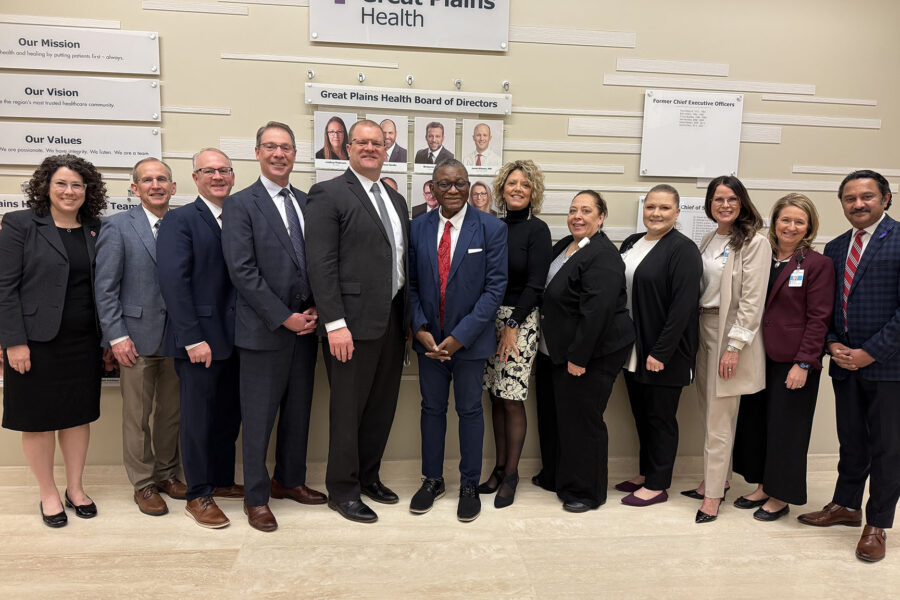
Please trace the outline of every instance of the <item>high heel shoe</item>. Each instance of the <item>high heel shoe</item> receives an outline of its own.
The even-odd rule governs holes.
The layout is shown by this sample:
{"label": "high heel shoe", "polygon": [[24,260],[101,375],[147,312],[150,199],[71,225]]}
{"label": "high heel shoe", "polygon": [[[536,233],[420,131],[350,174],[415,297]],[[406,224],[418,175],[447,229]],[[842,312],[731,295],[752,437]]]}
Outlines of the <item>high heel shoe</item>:
{"label": "high heel shoe", "polygon": [[39,508],[43,521],[48,527],[55,528],[60,528],[67,525],[67,516],[64,508],[60,513],[52,515],[47,515],[43,513],[42,502],[39,502]]}
{"label": "high heel shoe", "polygon": [[[492,494],[496,492],[500,485],[503,478],[503,472],[506,465],[498,465],[494,467],[488,480],[478,486],[476,491],[480,494]],[[496,480],[496,485],[492,486],[489,483],[492,478]]]}
{"label": "high heel shoe", "polygon": [[714,521],[717,519],[717,515],[712,515],[705,513],[701,510],[698,510],[695,517],[695,523],[706,523]]}
{"label": "high heel shoe", "polygon": [[[689,489],[691,490],[680,491],[681,495],[697,500],[704,500],[704,495],[696,491],[696,489]],[[731,487],[726,487],[720,500],[724,501],[730,488]]]}
{"label": "high heel shoe", "polygon": [[505,475],[499,487],[505,486],[511,489],[511,495],[503,495],[498,492],[494,500],[494,506],[498,509],[504,508],[510,506],[514,501],[516,489],[519,479],[518,474],[513,475]]}
{"label": "high heel shoe", "polygon": [[76,516],[85,519],[96,517],[98,513],[96,505],[92,500],[89,504],[81,505],[75,505],[68,496],[67,488],[64,495],[66,507],[74,509]]}

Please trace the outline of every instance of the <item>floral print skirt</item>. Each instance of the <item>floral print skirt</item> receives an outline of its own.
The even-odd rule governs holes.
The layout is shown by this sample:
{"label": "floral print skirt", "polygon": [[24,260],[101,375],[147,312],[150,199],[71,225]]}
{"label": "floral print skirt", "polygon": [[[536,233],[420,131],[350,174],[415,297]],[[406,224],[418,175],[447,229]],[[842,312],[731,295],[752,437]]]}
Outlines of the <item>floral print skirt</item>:
{"label": "floral print skirt", "polygon": [[[538,346],[538,310],[536,307],[525,319],[519,328],[516,343],[520,356],[510,356],[507,361],[501,360],[500,356],[495,354],[487,360],[484,376],[483,388],[495,397],[523,402],[527,399],[530,374]],[[512,314],[514,307],[510,306],[500,306],[496,322],[496,329],[498,336],[506,321]]]}

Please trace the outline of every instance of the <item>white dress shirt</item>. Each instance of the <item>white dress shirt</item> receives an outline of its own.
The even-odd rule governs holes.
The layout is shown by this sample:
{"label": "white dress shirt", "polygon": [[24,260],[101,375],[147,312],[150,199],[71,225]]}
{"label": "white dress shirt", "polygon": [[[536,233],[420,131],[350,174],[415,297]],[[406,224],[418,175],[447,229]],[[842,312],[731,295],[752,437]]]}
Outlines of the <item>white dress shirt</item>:
{"label": "white dress shirt", "polygon": [[[853,241],[860,231],[864,231],[867,233],[862,238],[862,246],[860,256],[860,260],[873,236],[878,226],[879,226],[885,215],[883,213],[879,220],[862,230],[855,228],[851,231],[850,244],[849,242],[847,256],[849,255],[853,245]],[[841,286],[843,283],[841,280]]]}
{"label": "white dress shirt", "polygon": [[[276,208],[279,213],[287,231],[290,232],[284,204],[284,199],[281,195],[282,186],[268,179],[264,176],[260,174],[260,181],[263,185],[271,197]],[[290,194],[298,216],[301,227],[301,231],[305,234],[305,221],[303,213],[296,199],[290,191],[290,183],[286,187]]]}
{"label": "white dress shirt", "polygon": [[[500,156],[488,147],[481,154],[481,166],[500,166],[501,162]],[[479,152],[476,150],[466,155],[462,163],[467,166],[476,166],[478,156]]]}
{"label": "white dress shirt", "polygon": [[460,211],[449,219],[445,218],[439,210],[439,223],[437,235],[437,247],[439,252],[440,247],[440,243],[444,233],[445,225],[448,221],[451,223],[450,234],[450,261],[452,262],[459,236],[462,224],[464,220],[468,207],[468,203],[465,203]]}

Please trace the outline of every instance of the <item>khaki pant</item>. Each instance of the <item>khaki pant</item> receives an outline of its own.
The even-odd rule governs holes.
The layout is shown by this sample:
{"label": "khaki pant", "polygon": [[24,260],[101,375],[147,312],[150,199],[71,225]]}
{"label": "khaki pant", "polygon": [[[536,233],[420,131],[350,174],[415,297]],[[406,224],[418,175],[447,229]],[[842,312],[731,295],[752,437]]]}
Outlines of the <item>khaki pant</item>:
{"label": "khaki pant", "polygon": [[719,357],[718,314],[700,314],[700,340],[696,362],[696,381],[701,420],[705,432],[704,455],[705,496],[712,498],[721,498],[724,494],[725,483],[731,476],[731,460],[740,400],[740,396],[728,396],[716,397],[716,381],[718,377]]}
{"label": "khaki pant", "polygon": [[123,460],[129,480],[137,490],[151,483],[177,475],[179,461],[178,452],[180,407],[179,382],[175,369],[173,359],[155,356],[139,356],[133,368],[120,365],[120,384],[123,401]]}

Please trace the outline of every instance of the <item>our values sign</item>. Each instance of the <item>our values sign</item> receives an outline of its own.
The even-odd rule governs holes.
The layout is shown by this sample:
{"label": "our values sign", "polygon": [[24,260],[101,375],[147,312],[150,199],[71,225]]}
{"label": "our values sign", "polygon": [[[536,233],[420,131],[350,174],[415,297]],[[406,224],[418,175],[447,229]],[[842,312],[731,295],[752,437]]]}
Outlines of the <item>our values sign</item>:
{"label": "our values sign", "polygon": [[318,0],[309,3],[310,40],[314,42],[334,42],[354,44],[408,46],[505,52],[508,48],[509,18],[510,0]]}
{"label": "our values sign", "polygon": [[53,119],[86,119],[134,121],[160,121],[160,101],[159,82],[154,79],[112,78],[7,73],[0,75],[0,117],[48,118]]}
{"label": "our values sign", "polygon": [[37,165],[47,156],[62,154],[75,154],[100,167],[115,167],[130,168],[139,160],[152,156],[161,157],[161,139],[159,127],[73,124],[50,122],[0,122],[0,164],[13,165]]}
{"label": "our values sign", "polygon": [[156,32],[44,26],[16,24],[0,24],[0,68],[16,69],[116,73],[159,75],[159,53],[158,36]]}
{"label": "our values sign", "polygon": [[405,88],[391,88],[307,83],[305,90],[306,104],[373,108],[406,111],[426,111],[450,113],[495,114],[510,114],[512,107],[511,94],[489,94],[432,90],[421,90]]}

